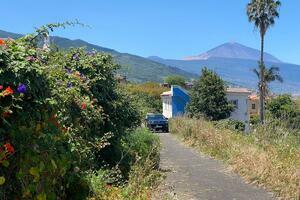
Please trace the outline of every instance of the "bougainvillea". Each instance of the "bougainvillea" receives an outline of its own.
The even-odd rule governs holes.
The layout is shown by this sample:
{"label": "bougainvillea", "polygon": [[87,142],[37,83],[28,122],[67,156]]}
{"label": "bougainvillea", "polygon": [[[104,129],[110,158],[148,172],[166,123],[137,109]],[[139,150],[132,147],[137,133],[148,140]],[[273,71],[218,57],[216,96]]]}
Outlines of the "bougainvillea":
{"label": "bougainvillea", "polygon": [[60,50],[54,49],[40,49],[40,42],[42,37],[49,35],[49,31],[64,24],[51,24],[40,29],[34,34],[25,36],[16,40],[0,40],[0,147],[0,199],[70,199],[79,192],[84,195],[85,182],[82,177],[88,171],[101,167],[105,157],[101,152],[105,146],[124,133],[126,129],[136,126],[139,122],[138,112],[131,104],[129,99],[117,89],[114,78],[115,72],[118,68],[110,55],[94,52],[90,53],[83,49]]}

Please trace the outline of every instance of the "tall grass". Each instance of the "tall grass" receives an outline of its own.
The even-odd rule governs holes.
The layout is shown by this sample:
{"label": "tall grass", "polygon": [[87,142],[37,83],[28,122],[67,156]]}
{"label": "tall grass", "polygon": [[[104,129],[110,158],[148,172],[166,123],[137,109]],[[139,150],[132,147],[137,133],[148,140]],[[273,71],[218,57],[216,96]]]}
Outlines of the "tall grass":
{"label": "tall grass", "polygon": [[222,128],[217,128],[210,122],[203,120],[199,120],[184,118],[178,118],[170,121],[170,129],[172,133],[182,137],[185,142],[192,146],[199,148],[199,150],[211,156],[224,161],[231,166],[233,170],[239,174],[251,183],[264,187],[271,191],[277,196],[287,199],[291,199],[300,200],[300,143],[299,138],[294,134],[290,134],[290,130],[277,125],[272,125],[258,126],[251,134],[246,135]]}
{"label": "tall grass", "polygon": [[[130,168],[126,182],[118,165],[112,169],[102,169],[88,175],[87,179],[89,180],[91,187],[91,194],[90,200],[151,200],[151,194],[159,185],[162,180],[161,172],[158,169],[160,146],[158,135],[155,135],[146,129],[139,128],[127,136],[123,138],[122,142],[123,155],[122,159],[126,159],[126,162],[129,162]],[[122,164],[122,160],[120,160],[120,164]]]}

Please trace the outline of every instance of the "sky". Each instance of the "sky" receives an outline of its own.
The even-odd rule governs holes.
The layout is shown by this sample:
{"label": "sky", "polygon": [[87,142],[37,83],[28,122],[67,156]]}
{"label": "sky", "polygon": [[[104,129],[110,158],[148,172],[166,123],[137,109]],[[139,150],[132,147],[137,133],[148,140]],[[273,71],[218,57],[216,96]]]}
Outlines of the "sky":
{"label": "sky", "polygon": [[[246,6],[249,0],[123,0],[52,0],[48,1],[32,0],[1,0],[0,29],[7,31],[24,34],[33,32],[34,28],[48,23],[78,20],[90,27],[73,27],[56,31],[52,34],[73,39],[81,39],[94,44],[124,52],[142,56],[157,56],[165,58],[180,59],[192,55],[197,55],[226,42],[237,42],[253,48],[259,49],[260,45],[259,33],[254,28],[253,24],[249,24],[246,14]],[[300,16],[300,0],[282,0],[282,5],[280,11],[280,19],[276,20],[276,25],[267,32],[265,48],[267,52],[272,54],[283,61],[300,65],[300,28],[299,24]]]}

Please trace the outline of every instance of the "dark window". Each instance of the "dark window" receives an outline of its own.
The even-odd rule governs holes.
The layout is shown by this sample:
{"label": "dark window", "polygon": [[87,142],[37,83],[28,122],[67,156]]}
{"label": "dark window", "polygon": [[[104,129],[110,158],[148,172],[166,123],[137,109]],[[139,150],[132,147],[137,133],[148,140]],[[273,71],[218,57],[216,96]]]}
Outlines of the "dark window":
{"label": "dark window", "polygon": [[253,110],[256,109],[256,104],[252,104],[252,108]]}

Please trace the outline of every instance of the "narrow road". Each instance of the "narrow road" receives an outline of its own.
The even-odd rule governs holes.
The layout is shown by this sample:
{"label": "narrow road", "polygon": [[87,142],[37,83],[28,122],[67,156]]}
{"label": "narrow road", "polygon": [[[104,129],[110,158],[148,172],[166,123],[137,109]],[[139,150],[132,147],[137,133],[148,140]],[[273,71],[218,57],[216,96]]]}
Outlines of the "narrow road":
{"label": "narrow road", "polygon": [[272,200],[272,195],[263,190],[247,184],[237,175],[231,172],[219,161],[207,157],[193,149],[185,146],[170,134],[159,134],[162,143],[161,160],[160,166],[162,170],[167,171],[167,177],[163,186],[165,189],[164,195],[168,193],[168,198],[182,200],[194,200],[198,199],[203,200]]}

